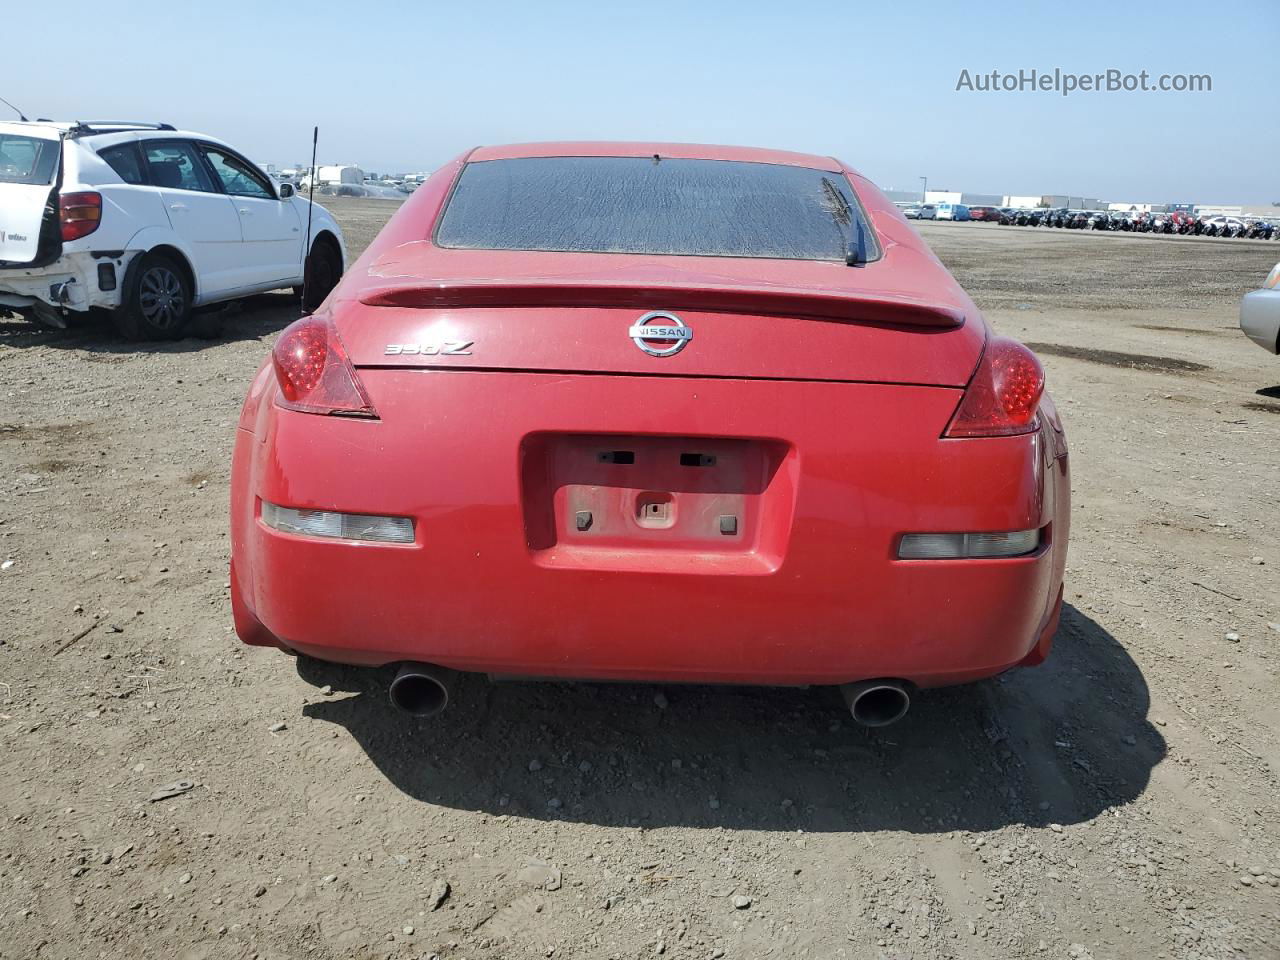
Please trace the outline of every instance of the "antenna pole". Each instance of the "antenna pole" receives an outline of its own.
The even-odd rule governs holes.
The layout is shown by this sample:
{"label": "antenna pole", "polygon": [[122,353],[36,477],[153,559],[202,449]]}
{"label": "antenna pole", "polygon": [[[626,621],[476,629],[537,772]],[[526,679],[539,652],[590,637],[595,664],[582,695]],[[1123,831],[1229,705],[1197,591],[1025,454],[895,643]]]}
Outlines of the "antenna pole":
{"label": "antenna pole", "polygon": [[19,115],[20,121],[24,122],[28,122],[28,118],[18,108],[8,101],[0,97],[0,102],[7,106]]}
{"label": "antenna pole", "polygon": [[313,144],[312,161],[310,171],[308,217],[303,260],[304,270],[301,314],[305,316],[307,312],[307,280],[309,273],[308,264],[311,252],[312,213],[314,206],[314,194],[316,175],[316,162],[318,139],[318,125],[313,128]]}

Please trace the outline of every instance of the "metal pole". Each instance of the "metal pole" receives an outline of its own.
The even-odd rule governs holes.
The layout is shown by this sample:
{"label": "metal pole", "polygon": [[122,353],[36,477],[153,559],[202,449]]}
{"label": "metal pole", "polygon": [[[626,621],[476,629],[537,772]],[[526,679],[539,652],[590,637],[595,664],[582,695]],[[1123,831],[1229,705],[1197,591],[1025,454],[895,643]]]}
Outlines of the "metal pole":
{"label": "metal pole", "polygon": [[922,176],[918,178],[922,180],[922,204],[927,203],[927,177]]}

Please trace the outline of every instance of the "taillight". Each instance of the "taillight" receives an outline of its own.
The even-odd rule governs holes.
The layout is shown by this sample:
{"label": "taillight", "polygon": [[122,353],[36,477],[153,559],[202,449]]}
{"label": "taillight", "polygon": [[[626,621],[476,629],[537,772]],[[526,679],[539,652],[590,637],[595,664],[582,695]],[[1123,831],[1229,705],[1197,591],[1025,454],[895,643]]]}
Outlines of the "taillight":
{"label": "taillight", "polygon": [[280,404],[287,409],[308,413],[376,417],[375,412],[357,377],[333,324],[324,316],[307,316],[293,323],[282,332],[272,351],[272,361],[282,396]]}
{"label": "taillight", "polygon": [[99,192],[76,192],[59,195],[59,217],[61,232],[61,237],[64,242],[76,240],[92,233],[99,227],[102,215],[102,198]]}
{"label": "taillight", "polygon": [[1037,413],[1045,381],[1043,369],[1034,354],[1018,341],[1002,337],[992,337],[987,343],[978,366],[945,433],[946,437],[980,437],[1009,436],[1033,432],[1038,428]]}

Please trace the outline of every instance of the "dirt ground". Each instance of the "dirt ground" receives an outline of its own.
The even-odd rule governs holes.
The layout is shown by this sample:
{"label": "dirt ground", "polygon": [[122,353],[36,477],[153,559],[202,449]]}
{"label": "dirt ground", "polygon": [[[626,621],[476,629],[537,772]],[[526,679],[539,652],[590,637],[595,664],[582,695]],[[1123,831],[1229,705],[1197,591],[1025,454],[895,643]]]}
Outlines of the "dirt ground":
{"label": "dirt ground", "polygon": [[[227,319],[222,340],[125,345],[97,326],[54,332],[0,319],[0,958],[640,958],[1263,958],[1280,956],[1280,605],[1277,490],[1280,363],[1237,331],[1237,302],[1280,258],[1280,244],[926,223],[920,229],[1000,331],[1031,342],[1042,356],[1072,444],[1074,513],[1065,618],[1049,663],[983,684],[922,695],[902,723],[878,732],[855,727],[831,691],[472,683],[440,719],[409,722],[386,703],[385,675],[309,663],[235,641],[227,595],[227,490],[232,436],[245,386],[297,305],[283,294],[259,297]],[[333,201],[353,249],[366,245],[395,205],[381,201]]]}

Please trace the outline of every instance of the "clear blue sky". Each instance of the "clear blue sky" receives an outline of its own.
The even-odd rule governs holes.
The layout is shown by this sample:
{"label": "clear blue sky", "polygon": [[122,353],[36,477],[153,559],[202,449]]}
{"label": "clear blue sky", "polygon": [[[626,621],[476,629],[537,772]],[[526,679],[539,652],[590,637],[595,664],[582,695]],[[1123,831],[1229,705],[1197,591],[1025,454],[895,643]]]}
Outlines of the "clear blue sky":
{"label": "clear blue sky", "polygon": [[[160,119],[227,138],[261,162],[290,163],[307,157],[312,124],[321,127],[321,162],[357,162],[371,171],[431,169],[474,144],[546,139],[653,139],[763,145],[838,155],[884,187],[917,189],[924,174],[931,187],[1020,194],[1073,193],[1127,201],[1269,202],[1280,199],[1280,3],[1275,0],[941,3],[852,4],[838,0],[587,2],[321,2],[281,4],[228,0],[205,6],[139,0],[123,5],[63,1],[7,4],[2,21],[6,42],[0,93],[33,116]],[[1212,74],[1211,93],[956,93],[959,73],[1032,69]]]}

